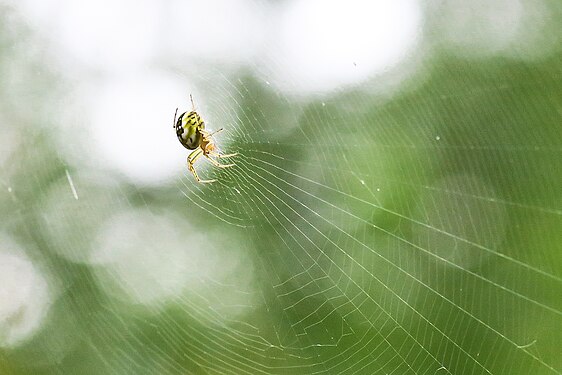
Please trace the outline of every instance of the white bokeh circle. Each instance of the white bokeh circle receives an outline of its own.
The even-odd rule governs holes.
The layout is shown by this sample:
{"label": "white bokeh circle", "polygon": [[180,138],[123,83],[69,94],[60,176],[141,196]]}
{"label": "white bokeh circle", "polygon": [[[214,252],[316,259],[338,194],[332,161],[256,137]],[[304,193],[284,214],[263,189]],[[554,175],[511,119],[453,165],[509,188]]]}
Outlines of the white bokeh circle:
{"label": "white bokeh circle", "polygon": [[172,58],[181,58],[186,64],[195,60],[210,61],[214,63],[219,62],[226,64],[238,64],[249,61],[259,51],[264,40],[264,30],[265,21],[263,5],[256,1],[244,0],[207,0],[203,1],[173,1],[168,8],[168,22],[163,26],[164,34],[162,39],[167,50],[172,51]]}
{"label": "white bokeh circle", "polygon": [[96,236],[96,249],[91,253],[90,262],[94,267],[98,282],[109,295],[124,302],[149,306],[157,306],[172,300],[181,300],[185,294],[202,293],[206,288],[206,283],[212,280],[220,285],[234,275],[240,281],[244,279],[239,288],[247,287],[253,279],[251,265],[238,263],[243,247],[238,245],[225,249],[220,239],[215,240],[210,234],[204,235],[182,218],[174,214],[168,213],[155,214],[147,209],[136,209],[114,214],[102,225]]}
{"label": "white bokeh circle", "polygon": [[0,233],[0,347],[13,347],[32,337],[40,328],[48,311],[52,301],[46,277],[25,254],[22,247],[11,240],[9,236]]}
{"label": "white bokeh circle", "polygon": [[269,46],[268,52],[271,60],[276,63],[265,69],[272,85],[285,91],[293,91],[300,94],[328,92],[342,86],[357,84],[377,74],[384,72],[401,61],[416,44],[421,31],[421,9],[416,0],[401,0],[390,2],[362,0],[312,0],[310,1],[291,1],[281,9],[281,16],[273,28],[273,44]]}
{"label": "white bokeh circle", "polygon": [[178,98],[183,96],[187,105],[188,91],[182,91],[179,83],[169,75],[146,72],[146,75],[141,72],[123,79],[113,80],[102,86],[91,109],[91,130],[93,146],[94,155],[90,155],[90,162],[103,169],[114,169],[126,176],[135,183],[157,185],[180,175],[182,170],[186,170],[186,151],[178,141],[173,128],[174,104],[179,102]]}

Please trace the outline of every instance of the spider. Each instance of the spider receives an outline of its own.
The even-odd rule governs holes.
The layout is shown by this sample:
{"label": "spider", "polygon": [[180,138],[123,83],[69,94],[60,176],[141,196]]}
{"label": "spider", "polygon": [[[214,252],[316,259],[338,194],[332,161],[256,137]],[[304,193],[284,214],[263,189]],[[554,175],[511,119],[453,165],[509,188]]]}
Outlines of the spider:
{"label": "spider", "polygon": [[201,180],[194,167],[195,162],[199,159],[201,155],[205,156],[214,166],[221,168],[227,168],[235,165],[233,164],[221,164],[213,158],[226,158],[236,156],[238,153],[226,154],[222,154],[217,151],[212,136],[222,131],[223,127],[210,133],[205,130],[205,124],[201,117],[196,111],[192,96],[190,95],[192,110],[189,112],[185,112],[180,115],[176,123],[176,118],[178,109],[176,108],[173,127],[176,129],[176,134],[181,144],[186,148],[194,151],[190,153],[187,159],[188,168],[199,183],[211,183],[216,181],[215,179],[211,180]]}

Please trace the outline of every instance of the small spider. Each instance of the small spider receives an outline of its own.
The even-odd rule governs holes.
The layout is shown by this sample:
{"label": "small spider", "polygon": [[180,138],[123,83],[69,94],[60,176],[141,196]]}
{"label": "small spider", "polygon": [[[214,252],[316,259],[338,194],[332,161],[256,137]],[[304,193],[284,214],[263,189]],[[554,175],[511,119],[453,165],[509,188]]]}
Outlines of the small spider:
{"label": "small spider", "polygon": [[197,181],[201,183],[210,183],[217,180],[201,180],[194,168],[194,164],[201,155],[205,156],[215,167],[224,168],[234,166],[234,164],[221,164],[213,158],[227,158],[237,155],[237,153],[229,154],[222,154],[217,151],[212,136],[222,131],[222,128],[210,133],[206,131],[204,122],[199,114],[195,111],[195,107],[191,94],[190,96],[192,107],[192,111],[183,113],[176,119],[178,109],[176,108],[174,119],[174,125],[178,139],[183,146],[188,149],[194,151],[190,153],[187,159],[188,168],[192,173]]}

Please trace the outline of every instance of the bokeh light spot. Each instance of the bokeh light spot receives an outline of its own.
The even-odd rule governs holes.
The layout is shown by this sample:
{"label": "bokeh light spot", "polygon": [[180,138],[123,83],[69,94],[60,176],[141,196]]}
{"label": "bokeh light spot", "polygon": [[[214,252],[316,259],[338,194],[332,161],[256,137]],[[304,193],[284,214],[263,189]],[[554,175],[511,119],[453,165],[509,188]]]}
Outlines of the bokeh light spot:
{"label": "bokeh light spot", "polygon": [[359,83],[370,77],[383,72],[399,62],[416,43],[421,30],[421,9],[415,0],[402,0],[390,2],[355,0],[348,1],[336,0],[316,0],[312,1],[291,1],[282,11],[278,35],[278,48],[268,49],[277,63],[270,73],[275,79],[270,79],[271,83],[284,90],[291,88],[303,93],[326,92],[341,86]]}
{"label": "bokeh light spot", "polygon": [[38,268],[34,266],[31,260],[23,254],[23,249],[6,235],[0,233],[0,346],[9,347],[17,345],[29,338],[39,329],[48,311],[51,302],[47,282],[44,276]]}

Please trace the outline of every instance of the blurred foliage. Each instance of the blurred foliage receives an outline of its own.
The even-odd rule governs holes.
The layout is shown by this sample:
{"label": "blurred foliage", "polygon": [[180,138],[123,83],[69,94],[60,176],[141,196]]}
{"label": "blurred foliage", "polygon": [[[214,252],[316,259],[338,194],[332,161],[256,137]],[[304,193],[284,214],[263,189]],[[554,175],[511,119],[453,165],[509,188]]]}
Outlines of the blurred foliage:
{"label": "blurred foliage", "polygon": [[[58,150],[51,131],[56,131],[57,107],[66,105],[58,75],[41,67],[40,54],[20,56],[19,45],[32,42],[24,31],[0,34],[0,118],[3,134],[11,134],[10,152],[0,159],[2,193],[0,197],[1,230],[25,245],[30,257],[50,276],[59,291],[40,332],[19,346],[0,350],[0,374],[36,374],[351,373],[553,374],[562,372],[562,296],[562,166],[562,53],[541,60],[527,61],[497,57],[466,61],[438,49],[426,64],[426,75],[388,100],[372,94],[362,87],[319,100],[289,102],[249,76],[238,81],[239,131],[231,149],[240,152],[236,169],[221,171],[221,183],[206,187],[194,186],[190,176],[181,176],[175,183],[155,188],[136,186],[115,175],[96,177],[74,167]],[[204,234],[223,233],[227,245],[231,235],[242,237],[243,251],[254,266],[257,295],[254,305],[241,316],[211,309],[223,302],[217,289],[171,300],[161,307],[145,307],[118,303],[97,283],[96,267],[62,257],[59,249],[95,247],[94,228],[114,212],[129,207],[191,218],[192,231]],[[76,177],[81,199],[73,199],[65,170]],[[26,61],[18,67],[21,81],[14,82],[14,58]],[[224,285],[226,296],[246,289]],[[195,202],[208,209],[219,208],[236,219],[200,208]],[[218,218],[236,222],[244,227],[230,226]]]}

